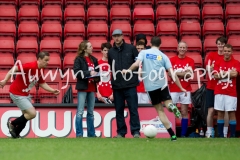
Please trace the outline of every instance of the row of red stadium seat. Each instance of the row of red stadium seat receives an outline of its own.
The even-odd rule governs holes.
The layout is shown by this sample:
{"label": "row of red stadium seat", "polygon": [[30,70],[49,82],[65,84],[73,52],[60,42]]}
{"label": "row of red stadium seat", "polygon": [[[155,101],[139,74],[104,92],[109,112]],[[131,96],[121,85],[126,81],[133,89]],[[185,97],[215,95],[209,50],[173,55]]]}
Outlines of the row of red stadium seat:
{"label": "row of red stadium seat", "polygon": [[[39,40],[39,36],[43,40],[47,39],[60,40],[62,41],[62,38],[67,39],[76,39],[81,40],[86,39],[102,39],[107,40],[112,36],[108,35],[115,29],[118,28],[122,30],[126,40],[130,40],[135,39],[135,36],[140,33],[146,34],[149,37],[154,36],[154,35],[166,38],[178,38],[182,39],[191,37],[192,38],[206,39],[207,38],[214,39],[219,36],[225,35],[225,31],[224,26],[222,22],[205,22],[202,28],[198,22],[182,22],[180,25],[179,30],[176,23],[172,22],[159,22],[155,30],[153,23],[138,23],[133,26],[133,31],[130,24],[117,24],[115,23],[110,26],[110,32],[108,29],[108,25],[105,23],[93,24],[89,23],[86,30],[84,24],[65,24],[64,30],[60,24],[43,24],[40,31],[38,24],[20,24],[17,32],[15,24],[0,24],[0,39],[10,39],[15,40],[17,35],[18,35],[17,39],[34,39]],[[240,34],[240,22],[228,22],[226,26],[226,35],[229,39],[234,38],[238,38]]]}
{"label": "row of red stadium seat", "polygon": [[[64,24],[69,23],[85,23],[85,21],[88,23],[99,23],[103,22],[107,23],[110,17],[110,23],[115,23],[124,22],[131,23],[133,19],[133,24],[140,20],[148,20],[151,22],[155,22],[155,17],[153,8],[135,8],[132,14],[130,8],[111,8],[110,12],[109,14],[107,8],[99,6],[97,10],[95,7],[90,7],[85,14],[85,9],[81,7],[69,8],[64,9],[64,14],[62,14],[62,9],[57,7],[53,8],[42,8],[41,13],[41,17],[38,8],[30,7],[20,8],[17,15],[16,8],[1,8],[0,13],[0,22],[3,23],[36,23],[41,22],[41,24],[48,23],[58,23],[62,24],[63,19]],[[179,22],[186,21],[195,21],[200,22],[202,16],[202,21],[222,21],[224,20],[229,21],[233,20],[234,21],[238,20],[240,16],[240,2],[239,5],[227,6],[224,14],[221,6],[217,5],[212,5],[204,6],[202,10],[202,15],[200,15],[200,11],[199,7],[195,6],[181,6],[178,12],[174,6],[168,6],[162,5],[157,8],[156,13],[156,21],[166,20],[175,21],[179,20]]]}
{"label": "row of red stadium seat", "polygon": [[22,7],[30,5],[34,5],[40,7],[40,3],[42,7],[50,7],[54,6],[67,7],[73,7],[77,5],[80,6],[90,6],[99,5],[108,6],[112,7],[122,5],[120,6],[125,6],[132,7],[130,6],[136,7],[140,6],[141,8],[142,6],[149,7],[154,7],[155,4],[157,6],[163,4],[180,5],[187,4],[202,5],[214,3],[222,5],[223,4],[227,5],[229,4],[233,4],[239,2],[238,0],[187,0],[138,0],[104,0],[100,1],[96,0],[49,0],[19,0],[19,3],[18,0],[0,0],[0,3],[5,5],[16,6]]}

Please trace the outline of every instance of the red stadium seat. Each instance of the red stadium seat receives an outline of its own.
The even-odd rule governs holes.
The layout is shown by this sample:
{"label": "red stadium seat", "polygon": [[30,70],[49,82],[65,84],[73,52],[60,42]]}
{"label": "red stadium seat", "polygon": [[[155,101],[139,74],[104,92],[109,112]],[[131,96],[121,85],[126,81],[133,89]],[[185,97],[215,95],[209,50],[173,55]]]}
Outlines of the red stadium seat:
{"label": "red stadium seat", "polygon": [[42,0],[42,7],[62,7],[63,5],[63,0]]}
{"label": "red stadium seat", "polygon": [[233,51],[233,54],[232,54],[234,58],[235,59],[239,61],[240,63],[240,54],[235,54]]}
{"label": "red stadium seat", "polygon": [[[14,61],[13,54],[9,53],[1,53],[1,50],[0,52],[0,68],[3,69],[11,69],[14,65]],[[1,80],[3,80],[2,78]]]}
{"label": "red stadium seat", "polygon": [[129,24],[124,24],[120,23],[122,24],[116,24],[118,23],[114,24],[116,23],[112,24],[111,23],[110,32],[110,36],[112,36],[112,32],[116,29],[121,29],[123,33],[125,41],[126,40],[131,40],[132,38],[132,32],[131,25]]}
{"label": "red stadium seat", "polygon": [[60,7],[50,8],[46,7],[48,8],[43,8],[41,14],[41,20],[44,25],[44,23],[48,23],[52,24],[53,23],[57,23],[61,24],[62,22],[62,11]]}
{"label": "red stadium seat", "polygon": [[178,0],[178,2],[179,6],[184,5],[189,5],[187,4],[199,6],[200,5],[200,1],[202,0]]}
{"label": "red stadium seat", "polygon": [[116,22],[117,23],[131,23],[131,13],[130,8],[111,8],[110,13],[110,20],[111,24]]}
{"label": "red stadium seat", "polygon": [[162,5],[158,6],[158,7],[156,11],[156,20],[157,22],[162,21],[167,21],[165,20],[170,21],[177,22],[177,11],[175,6]]}
{"label": "red stadium seat", "polygon": [[239,21],[240,19],[240,5],[235,5],[233,6],[226,6],[225,14],[225,18],[226,22],[233,21]]}
{"label": "red stadium seat", "polygon": [[85,39],[85,28],[84,24],[65,24],[64,31],[64,38],[65,40],[72,39],[77,39],[81,40]]}
{"label": "red stadium seat", "polygon": [[201,30],[200,23],[196,22],[182,22],[180,25],[180,26],[179,30],[181,39],[184,38],[201,38]]}
{"label": "red stadium seat", "polygon": [[224,0],[225,7],[226,6],[231,6],[229,5],[233,6],[238,5],[240,4],[240,1],[238,0]]}
{"label": "red stadium seat", "polygon": [[60,41],[58,40],[42,40],[40,44],[40,51],[46,51],[50,53],[57,53],[61,55],[62,53],[62,46]]}
{"label": "red stadium seat", "polygon": [[213,51],[217,51],[218,50],[217,47],[216,43],[216,39],[205,39],[203,44],[204,48],[204,53],[206,56],[209,52]]}
{"label": "red stadium seat", "polygon": [[17,61],[18,59],[21,63],[22,64],[23,64],[35,61],[37,60],[36,55],[27,53],[21,53],[23,54],[19,54],[17,57]]}
{"label": "red stadium seat", "polygon": [[18,39],[31,39],[38,40],[39,36],[39,28],[38,24],[32,24],[22,23],[24,24],[19,24],[18,31]]}
{"label": "red stadium seat", "polygon": [[177,39],[163,39],[160,47],[160,51],[162,51],[162,52],[167,54],[170,53],[177,53],[178,42]]}
{"label": "red stadium seat", "polygon": [[124,7],[131,8],[131,0],[110,0],[110,5],[111,9],[113,7]]}
{"label": "red stadium seat", "polygon": [[202,4],[203,6],[207,4],[215,4],[213,5],[217,4],[222,6],[222,0],[202,0]]}
{"label": "red stadium seat", "polygon": [[156,31],[156,35],[161,37],[162,38],[178,38],[178,31],[177,24],[174,22],[162,22],[160,21],[157,25]]}
{"label": "red stadium seat", "polygon": [[77,7],[79,8],[75,7],[77,8],[66,8],[64,12],[64,22],[65,24],[70,23],[84,23],[85,21],[85,12],[83,7]]}
{"label": "red stadium seat", "polygon": [[106,23],[102,23],[104,24],[88,24],[87,31],[87,38],[90,39],[106,39],[107,41],[108,35],[108,27]]}
{"label": "red stadium seat", "polygon": [[18,0],[1,0],[0,3],[0,7],[7,8],[16,8],[18,5]]}
{"label": "red stadium seat", "polygon": [[89,9],[88,7],[87,15],[87,19],[88,23],[108,23],[108,13],[107,8],[103,7],[97,8],[97,9],[94,7],[90,7]]}
{"label": "red stadium seat", "polygon": [[102,43],[106,43],[108,41],[104,40],[100,40],[96,39],[98,40],[96,40],[92,39],[88,41],[92,44],[93,50],[93,52],[97,52],[97,53],[101,52],[101,45]]}
{"label": "red stadium seat", "polygon": [[87,1],[88,3],[88,7],[97,6],[103,6],[107,8],[108,6],[108,0],[100,0],[102,1],[96,0],[89,0]]}
{"label": "red stadium seat", "polygon": [[7,24],[1,24],[0,22],[0,39],[7,40],[7,39],[10,40],[15,40],[16,36],[16,28],[15,24],[11,24],[5,23]]}
{"label": "red stadium seat", "polygon": [[215,21],[219,21],[219,22],[223,21],[223,10],[222,6],[217,5],[215,6],[210,5],[206,5],[203,7],[202,14],[202,18],[203,22],[208,21],[212,22]]}
{"label": "red stadium seat", "polygon": [[26,7],[24,6],[28,7],[31,6],[31,8],[34,7],[39,7],[40,5],[40,0],[19,0],[19,8]]}
{"label": "red stadium seat", "polygon": [[39,50],[38,48],[38,44],[36,40],[18,40],[16,47],[16,53],[17,55],[22,54],[33,54],[35,56],[37,55]]}
{"label": "red stadium seat", "polygon": [[156,0],[155,4],[157,5],[155,6],[166,5],[171,5],[176,6],[177,4],[177,0]]}
{"label": "red stadium seat", "polygon": [[[47,82],[60,82],[62,79],[64,73],[60,70],[56,68],[57,69],[53,68],[50,68],[52,69],[45,68],[47,69],[44,69],[43,73],[41,73],[43,79]],[[52,58],[54,57],[50,57],[50,59]],[[62,72],[62,76],[61,74]]]}
{"label": "red stadium seat", "polygon": [[228,22],[226,28],[226,35],[229,39],[232,38],[236,38],[240,37],[240,22]]}
{"label": "red stadium seat", "polygon": [[57,40],[61,40],[62,36],[62,28],[61,24],[42,24],[41,33],[42,40],[49,39]]}
{"label": "red stadium seat", "polygon": [[18,12],[18,23],[34,23],[38,24],[39,23],[40,15],[39,17],[39,12],[38,8],[30,7],[32,8],[22,7],[24,8],[20,8]]}
{"label": "red stadium seat", "polygon": [[62,67],[61,58],[59,54],[50,53],[50,59],[48,63],[47,69],[58,69],[56,68],[61,69],[62,69]]}
{"label": "red stadium seat", "polygon": [[184,5],[180,7],[179,12],[179,21],[181,22],[186,21],[199,22],[200,20],[200,11],[198,6],[186,6]]}
{"label": "red stadium seat", "polygon": [[203,26],[202,34],[204,38],[216,38],[220,36],[223,36],[224,34],[224,26],[222,22],[205,22]]}
{"label": "red stadium seat", "polygon": [[[54,94],[47,91],[46,91],[40,87],[39,86],[38,95],[39,103],[52,104],[60,103],[62,102],[62,98],[61,94],[62,95],[60,91],[60,94],[58,95],[54,95]],[[61,91],[62,84],[61,82],[47,82],[50,87],[54,89],[57,89]]]}
{"label": "red stadium seat", "polygon": [[[11,103],[11,97],[10,99],[9,89],[11,82],[10,82],[12,79],[13,78],[14,80],[14,77],[10,78],[10,79],[4,87],[0,89],[0,103]],[[9,70],[10,69],[1,69],[0,72],[0,78],[2,81],[5,77]],[[1,57],[1,53],[0,55]]]}
{"label": "red stadium seat", "polygon": [[138,7],[143,8],[141,7],[148,8],[153,8],[154,4],[154,0],[132,0],[133,6],[134,8]]}
{"label": "red stadium seat", "polygon": [[15,24],[17,19],[17,15],[16,10],[15,8],[1,8],[0,11],[0,23],[5,23],[3,24],[8,23],[10,23]]}
{"label": "red stadium seat", "polygon": [[195,54],[187,53],[186,55],[190,57],[194,60],[194,64],[196,68],[202,68],[203,66],[203,59],[201,55],[199,54]]}
{"label": "red stadium seat", "polygon": [[152,36],[155,36],[155,29],[153,24],[151,23],[144,23],[142,24],[138,23],[134,25],[133,32],[133,36],[134,40],[136,36],[138,34],[145,34],[147,38],[147,39],[151,39]]}
{"label": "red stadium seat", "polygon": [[14,42],[13,40],[0,40],[0,53],[5,53],[3,54],[9,53],[13,55],[14,55],[15,51],[15,47]]}
{"label": "red stadium seat", "polygon": [[133,15],[133,20],[134,24],[139,23],[153,23],[154,21],[154,13],[153,8],[134,8]]}
{"label": "red stadium seat", "polygon": [[[69,67],[70,71],[73,67],[74,61],[77,55],[77,53],[69,53],[66,55],[65,56],[63,60],[63,71],[67,70]],[[71,76],[72,78],[72,73],[69,73]]]}
{"label": "red stadium seat", "polygon": [[240,36],[239,38],[233,39],[228,39],[228,43],[232,45],[233,49],[233,53],[235,54],[239,54],[240,56]]}
{"label": "red stadium seat", "polygon": [[84,7],[86,4],[86,0],[65,0],[65,8],[72,7],[70,8],[78,7],[76,8],[80,7]]}
{"label": "red stadium seat", "polygon": [[193,54],[200,54],[201,56],[202,52],[202,43],[200,39],[182,39],[182,41],[186,42],[188,47],[187,50],[189,51],[186,53]]}
{"label": "red stadium seat", "polygon": [[75,56],[76,56],[79,44],[83,41],[79,40],[65,40],[63,46],[63,54],[65,55],[70,53],[71,55],[72,53],[75,54]]}

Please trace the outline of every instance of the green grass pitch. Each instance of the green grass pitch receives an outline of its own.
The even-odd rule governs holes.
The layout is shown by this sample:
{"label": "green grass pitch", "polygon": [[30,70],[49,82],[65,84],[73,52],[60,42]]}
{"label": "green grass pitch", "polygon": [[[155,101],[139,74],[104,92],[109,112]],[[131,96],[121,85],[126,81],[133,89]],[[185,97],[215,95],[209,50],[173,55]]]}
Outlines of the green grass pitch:
{"label": "green grass pitch", "polygon": [[124,139],[102,138],[45,138],[27,139],[29,138],[17,139],[5,138],[7,139],[0,139],[0,160],[73,160],[126,160],[174,160],[238,160],[240,156],[240,138],[215,138],[211,139],[203,138],[180,138],[175,142],[171,142],[170,139],[152,139],[142,138],[138,139],[128,138]]}

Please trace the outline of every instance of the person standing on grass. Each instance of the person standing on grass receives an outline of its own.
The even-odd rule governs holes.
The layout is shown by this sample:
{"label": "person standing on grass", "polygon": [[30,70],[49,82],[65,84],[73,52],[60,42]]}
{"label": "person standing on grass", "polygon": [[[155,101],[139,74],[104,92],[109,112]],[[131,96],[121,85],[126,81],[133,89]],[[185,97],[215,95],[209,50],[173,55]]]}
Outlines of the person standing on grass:
{"label": "person standing on grass", "polygon": [[[168,89],[165,71],[166,70],[171,73],[172,78],[176,80],[175,82],[180,89],[180,90],[186,94],[187,91],[183,88],[182,87],[177,76],[178,75],[174,75],[171,63],[168,57],[163,53],[159,50],[159,48],[161,43],[161,39],[156,36],[151,39],[151,49],[143,50],[140,52],[135,63],[134,62],[128,70],[123,70],[122,72],[127,75],[128,73],[134,71],[137,67],[142,65],[143,75],[143,80],[145,88],[150,98],[151,103],[155,107],[161,121],[167,130],[171,138],[171,141],[175,141],[178,139],[177,138],[174,132],[171,127],[168,119],[164,111],[164,109],[162,105],[162,100],[168,109],[168,110],[174,113],[177,118],[181,118],[181,114],[177,107],[172,103],[171,96]],[[155,75],[151,73],[155,72]]]}
{"label": "person standing on grass", "polygon": [[[214,91],[217,81],[212,73],[210,77],[209,74],[210,73],[214,71],[213,69],[215,64],[219,59],[223,59],[223,46],[227,43],[227,39],[224,37],[219,37],[216,39],[216,43],[218,50],[217,52],[210,52],[206,57],[206,62],[207,80],[207,84],[206,89],[207,87],[206,94],[206,106],[208,111],[207,116],[207,128],[206,135],[205,133],[206,138],[214,137],[213,116],[214,118]],[[227,135],[228,129],[228,117],[226,113],[225,115],[225,124],[224,131],[225,135]]]}
{"label": "person standing on grass", "polygon": [[100,70],[101,74],[100,81],[97,85],[97,92],[96,103],[104,103],[108,104],[113,102],[114,99],[113,96],[111,81],[111,75],[110,68],[108,64],[108,50],[112,48],[112,45],[109,43],[102,43],[101,48],[103,56],[98,62],[99,66],[101,66]]}
{"label": "person standing on grass", "polygon": [[[138,100],[138,104],[146,104],[150,102],[147,94],[144,87],[143,81],[140,81],[138,86],[137,87]],[[146,46],[144,42],[143,41],[139,41],[136,43],[136,47],[139,53],[143,50],[147,49],[146,48]],[[139,71],[140,73],[142,69],[142,68],[140,66]],[[141,76],[143,75],[139,74],[140,77],[143,77]]]}
{"label": "person standing on grass", "polygon": [[98,61],[95,57],[91,55],[93,50],[91,43],[85,40],[80,43],[78,49],[77,55],[74,61],[73,70],[77,78],[76,90],[78,90],[78,100],[76,118],[75,124],[76,126],[76,137],[79,138],[83,137],[83,127],[82,122],[85,104],[86,101],[87,109],[87,119],[86,117],[87,125],[87,136],[90,137],[96,137],[95,133],[94,122],[94,112],[93,114],[94,109],[95,101],[96,83],[95,78],[86,78],[92,76],[96,76],[99,70],[95,68],[98,66]]}
{"label": "person standing on grass", "polygon": [[42,76],[43,72],[43,69],[47,67],[50,58],[49,57],[49,53],[47,52],[40,52],[37,56],[37,61],[32,62],[21,65],[21,63],[18,64],[20,65],[15,65],[7,74],[4,79],[0,83],[0,87],[3,88],[9,80],[11,78],[11,74],[15,74],[17,72],[21,72],[21,74],[18,74],[15,79],[10,86],[9,93],[10,91],[10,96],[13,101],[22,112],[21,116],[12,121],[7,122],[7,125],[12,138],[19,138],[20,136],[21,131],[25,128],[27,122],[32,119],[36,117],[36,111],[31,102],[31,98],[29,94],[29,90],[37,84],[38,81],[40,87],[47,91],[52,93],[56,95],[57,95],[61,92],[59,90],[51,88],[44,80]]}
{"label": "person standing on grass", "polygon": [[170,60],[174,70],[180,80],[181,84],[187,91],[187,96],[185,96],[185,93],[181,91],[179,87],[175,84],[173,80],[171,79],[169,86],[173,103],[175,104],[180,103],[181,105],[181,113],[182,117],[181,124],[181,137],[185,137],[187,132],[188,124],[188,107],[190,103],[191,105],[191,89],[192,91],[190,80],[186,80],[193,75],[194,65],[194,60],[186,55],[187,48],[187,44],[183,41],[178,44],[178,55],[171,58]]}
{"label": "person standing on grass", "polygon": [[135,59],[138,55],[137,49],[133,45],[125,43],[122,32],[119,28],[113,31],[112,36],[114,43],[113,47],[108,52],[108,62],[111,68],[112,74],[112,78],[111,82],[113,90],[114,104],[116,112],[117,134],[114,138],[124,138],[127,133],[127,127],[125,121],[124,115],[125,101],[126,100],[129,109],[130,115],[130,125],[131,133],[135,139],[140,137],[140,123],[138,111],[138,100],[136,87],[138,84],[138,78],[137,74],[132,77],[125,77],[121,73],[122,70],[130,67],[135,61]]}
{"label": "person standing on grass", "polygon": [[224,47],[223,54],[224,57],[217,62],[214,67],[214,70],[218,72],[214,74],[214,76],[218,81],[214,91],[215,97],[214,105],[214,109],[218,111],[217,125],[218,127],[218,137],[224,137],[224,131],[223,133],[224,125],[224,114],[226,110],[229,116],[230,134],[231,132],[230,137],[235,137],[236,127],[236,117],[237,101],[236,80],[240,72],[240,65],[239,61],[235,60],[232,55],[233,48],[230,44],[226,44]]}

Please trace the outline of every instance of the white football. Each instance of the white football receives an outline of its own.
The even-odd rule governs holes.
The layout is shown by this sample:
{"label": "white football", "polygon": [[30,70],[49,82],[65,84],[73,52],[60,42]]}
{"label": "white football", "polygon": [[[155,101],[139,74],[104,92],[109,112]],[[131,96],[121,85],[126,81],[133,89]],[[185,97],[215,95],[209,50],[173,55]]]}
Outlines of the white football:
{"label": "white football", "polygon": [[147,138],[154,138],[157,134],[157,128],[155,126],[151,125],[147,125],[143,130],[144,134]]}

